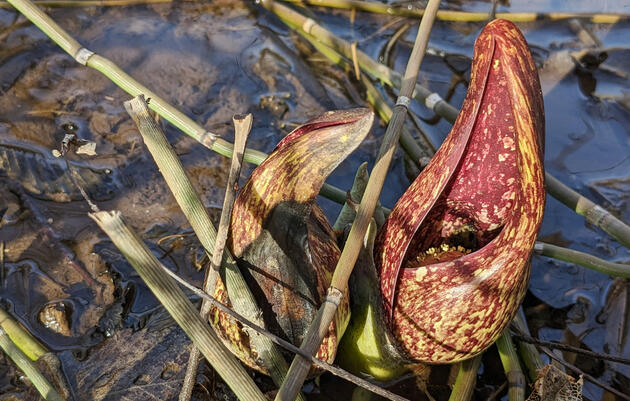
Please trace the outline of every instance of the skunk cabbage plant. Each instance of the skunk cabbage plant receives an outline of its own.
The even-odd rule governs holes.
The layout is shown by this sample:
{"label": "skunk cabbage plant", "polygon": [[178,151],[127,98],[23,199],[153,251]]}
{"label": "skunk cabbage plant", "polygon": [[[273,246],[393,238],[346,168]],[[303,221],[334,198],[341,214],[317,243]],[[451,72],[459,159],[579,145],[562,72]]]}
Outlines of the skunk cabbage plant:
{"label": "skunk cabbage plant", "polygon": [[[358,146],[368,133],[373,120],[373,113],[366,108],[341,111],[331,111],[297,128],[281,141],[267,159],[255,169],[235,200],[228,243],[260,306],[267,329],[279,336],[299,346],[328,289],[340,252],[335,234],[321,210],[314,201],[326,177]],[[234,319],[214,309],[211,322],[226,344],[244,363],[265,373],[265,368],[259,364],[259,351],[252,348],[246,331]],[[337,346],[349,319],[348,301],[346,296],[316,356],[321,360],[333,362]],[[222,282],[218,280],[214,295],[223,303],[229,305],[229,299]]]}
{"label": "skunk cabbage plant", "polygon": [[431,161],[396,204],[376,240],[374,259],[378,270],[385,318],[395,339],[408,356],[420,361],[435,363],[448,363],[470,358],[490,346],[514,316],[528,286],[530,256],[543,215],[545,195],[543,162],[544,128],[543,102],[537,71],[524,38],[513,23],[503,20],[495,20],[487,25],[476,40],[469,89],[460,113],[449,135]]}

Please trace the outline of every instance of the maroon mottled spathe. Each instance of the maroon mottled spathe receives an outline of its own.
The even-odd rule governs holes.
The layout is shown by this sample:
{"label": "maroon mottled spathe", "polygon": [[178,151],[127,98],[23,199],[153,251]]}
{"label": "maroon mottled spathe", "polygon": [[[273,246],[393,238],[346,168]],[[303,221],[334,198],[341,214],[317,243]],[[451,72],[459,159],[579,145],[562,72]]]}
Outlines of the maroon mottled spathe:
{"label": "maroon mottled spathe", "polygon": [[[419,360],[438,363],[453,362],[472,357],[491,345],[513,317],[527,288],[529,273],[529,256],[542,220],[545,199],[543,157],[544,116],[542,95],[536,69],[524,38],[512,22],[496,20],[487,25],[476,41],[470,85],[464,104],[451,132],[430,163],[399,200],[378,237],[375,257],[380,273],[381,290],[386,314],[395,336],[409,355]],[[467,254],[451,251],[458,246],[473,251]],[[433,259],[427,259],[424,254],[439,255]]]}

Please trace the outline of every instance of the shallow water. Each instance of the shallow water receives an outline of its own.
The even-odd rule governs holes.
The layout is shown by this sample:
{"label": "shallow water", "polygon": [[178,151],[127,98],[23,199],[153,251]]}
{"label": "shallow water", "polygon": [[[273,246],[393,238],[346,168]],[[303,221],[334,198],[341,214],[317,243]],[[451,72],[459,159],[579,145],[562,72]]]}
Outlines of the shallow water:
{"label": "shallow water", "polygon": [[[49,348],[59,352],[69,377],[82,368],[80,362],[99,353],[90,349],[124,328],[138,330],[163,315],[158,303],[118,252],[87,216],[88,208],[58,170],[65,168],[50,153],[70,131],[81,139],[96,142],[97,156],[76,158],[75,164],[91,172],[88,190],[102,209],[119,209],[165,263],[189,280],[202,280],[193,265],[203,255],[121,103],[130,97],[96,71],[78,65],[34,27],[10,10],[0,10],[0,188],[0,210],[4,212],[0,233],[5,249],[0,296],[1,303]],[[324,61],[274,17],[250,3],[221,1],[208,4],[178,3],[148,6],[48,9],[51,16],[85,46],[111,60],[209,130],[231,139],[231,115],[251,111],[255,123],[247,146],[268,152],[297,125],[330,109],[362,106],[361,88],[350,75]],[[599,68],[575,70],[568,53],[585,47],[565,22],[518,23],[530,44],[540,69],[546,108],[546,167],[553,175],[630,222],[630,111],[617,98],[630,94],[629,23],[587,25],[610,52]],[[559,261],[534,256],[530,292],[524,305],[532,327],[541,339],[581,343],[595,351],[630,356],[627,339],[610,337],[615,327],[600,316],[613,281],[608,276]],[[444,96],[454,81],[451,103],[459,108],[465,94],[472,45],[483,24],[437,22],[431,37],[431,50],[421,69],[420,82]],[[612,261],[630,262],[630,251],[549,196],[541,239],[587,252]],[[230,161],[210,152],[163,121],[162,125],[216,222]],[[358,41],[361,49],[377,59],[399,23],[378,31],[395,18],[359,13],[352,24],[346,11],[311,9],[325,25],[344,38]],[[343,189],[349,188],[356,169],[363,161],[373,162],[385,129],[377,122],[365,142],[327,181]],[[515,2],[507,10],[629,12],[622,2],[572,2],[570,11],[562,1],[542,1]],[[402,152],[398,152],[380,202],[391,208],[408,184]],[[630,385],[628,368],[578,360],[578,366],[609,384]],[[419,105],[413,105],[430,140],[439,144],[451,127]],[[416,31],[413,26],[393,48],[389,63],[402,72]],[[4,359],[0,358],[0,394],[22,394],[24,388]],[[450,2],[451,7],[488,11],[487,2]],[[584,396],[597,401],[605,396],[599,388],[587,382]],[[340,206],[321,198],[326,215],[333,219]],[[496,382],[487,379],[477,395],[480,400]],[[184,356],[186,339],[178,338],[176,350]],[[45,328],[42,322],[60,320]],[[455,82],[453,70],[462,75]]]}

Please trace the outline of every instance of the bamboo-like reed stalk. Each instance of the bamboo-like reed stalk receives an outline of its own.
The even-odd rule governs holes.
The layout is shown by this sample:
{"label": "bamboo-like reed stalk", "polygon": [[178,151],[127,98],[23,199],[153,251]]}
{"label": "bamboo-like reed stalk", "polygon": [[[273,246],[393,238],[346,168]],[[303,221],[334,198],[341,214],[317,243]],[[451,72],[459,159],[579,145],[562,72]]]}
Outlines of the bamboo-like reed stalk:
{"label": "bamboo-like reed stalk", "polygon": [[26,355],[31,361],[42,361],[47,368],[49,373],[53,376],[58,389],[62,392],[62,397],[67,398],[70,393],[64,376],[61,370],[61,364],[57,355],[47,349],[24,328],[7,313],[4,309],[0,308],[0,327],[9,337],[18,349]]}
{"label": "bamboo-like reed stalk", "polygon": [[[249,114],[245,116],[233,117],[235,132],[234,150],[225,191],[224,201],[215,243],[210,266],[206,271],[203,287],[204,292],[208,293],[212,293],[216,285],[217,279],[222,263],[229,227],[230,218],[232,213],[235,197],[236,187],[240,174],[246,142],[252,125],[252,115]],[[186,401],[190,400],[198,368],[200,352],[197,348],[193,348],[190,353],[187,369],[182,388],[180,392],[179,401]],[[208,319],[211,308],[211,304],[204,298],[200,310],[200,314],[204,320]]]}
{"label": "bamboo-like reed stalk", "polygon": [[[589,200],[564,184],[546,171],[546,188],[549,194],[579,214],[587,218],[590,223],[601,228],[625,246],[630,249],[630,227],[625,223],[600,206]],[[266,7],[272,11],[288,25],[298,31],[302,30],[348,60],[353,59],[353,55],[350,43],[340,38],[313,20],[282,4],[275,2]],[[356,50],[355,57],[362,70],[392,88],[401,88],[401,75],[375,60],[360,50]],[[451,123],[457,118],[458,110],[436,94],[416,83],[414,98]],[[327,57],[330,52],[322,53]]]}
{"label": "bamboo-like reed stalk", "polygon": [[511,338],[508,329],[506,329],[497,340],[496,343],[501,361],[508,381],[508,392],[510,401],[525,401],[525,392],[527,384],[525,376],[522,371],[519,360],[519,358]]}
{"label": "bamboo-like reed stalk", "polygon": [[11,317],[4,309],[0,308],[0,327],[10,338],[13,343],[29,358],[33,361],[37,361],[42,356],[49,352],[48,350],[27,331],[13,319]]}
{"label": "bamboo-like reed stalk", "polygon": [[[144,4],[172,3],[174,0],[36,0],[32,3],[40,7],[79,7],[102,6],[128,6]],[[0,8],[11,8],[11,4],[6,1],[0,1]]]}
{"label": "bamboo-like reed stalk", "polygon": [[[290,3],[305,4],[316,6],[343,9],[356,10],[374,13],[415,18],[421,17],[425,14],[425,9],[412,4],[400,5],[395,5],[373,1],[351,0],[281,0]],[[517,22],[531,22],[542,19],[555,20],[562,20],[575,18],[588,19],[595,23],[607,23],[612,24],[630,18],[630,14],[622,13],[582,13],[560,12],[545,13],[525,12],[496,12],[495,17]],[[446,21],[463,22],[482,22],[488,20],[488,12],[461,11],[457,10],[439,10],[435,19]]]}
{"label": "bamboo-like reed stalk", "polygon": [[[212,255],[213,250],[217,237],[217,233],[203,204],[196,193],[177,156],[159,127],[151,116],[142,94],[129,101],[125,102],[125,108],[137,124],[144,141],[159,168],[168,186],[208,255]],[[223,258],[221,275],[227,289],[231,303],[236,311],[264,328],[262,313],[255,300],[232,255],[226,251]],[[274,344],[267,338],[245,328],[250,336],[250,340],[259,353],[263,366],[268,369],[273,380],[279,385],[284,379],[287,368],[286,362]]]}
{"label": "bamboo-like reed stalk", "polygon": [[100,211],[89,215],[108,236],[125,257],[169,313],[189,337],[225,382],[241,401],[266,401],[265,397],[233,354],[226,348],[207,322],[203,320],[193,305],[171,277],[163,273],[164,268],[134,231],[129,228],[118,211],[110,212]]}
{"label": "bamboo-like reed stalk", "polygon": [[48,401],[63,401],[63,399],[55,389],[41,373],[30,358],[25,354],[14,344],[5,330],[0,327],[0,347],[11,359],[16,365],[30,380],[33,385],[44,399]]}
{"label": "bamboo-like reed stalk", "polygon": [[589,254],[582,252],[554,245],[538,241],[534,247],[534,253],[543,256],[552,258],[579,265],[616,277],[630,278],[630,265],[626,264],[610,262]]}
{"label": "bamboo-like reed stalk", "polygon": [[477,355],[477,356],[460,363],[460,367],[452,390],[448,401],[469,401],[473,394],[475,388],[479,367],[481,363],[482,355]]}
{"label": "bamboo-like reed stalk", "polygon": [[573,190],[556,178],[547,173],[546,176],[546,187],[549,194],[580,215],[585,217],[588,222],[599,227],[616,239],[627,248],[630,248],[630,227],[625,223],[600,206]]}
{"label": "bamboo-like reed stalk", "polygon": [[[413,49],[403,78],[399,97],[390,122],[388,126],[372,172],[368,181],[365,193],[358,209],[357,214],[334,272],[328,293],[314,320],[311,324],[300,349],[311,355],[315,353],[326,333],[335,313],[343,292],[347,290],[348,280],[357,259],[364,237],[372,217],[402,129],[406,117],[408,105],[416,85],[419,69],[427,46],[428,40],[439,4],[439,0],[430,0],[427,7],[427,13],[421,22]],[[296,356],[291,365],[285,381],[276,396],[276,401],[283,400],[293,400],[301,387],[310,367],[310,361],[300,356]],[[268,8],[273,8],[276,3],[271,0],[266,0],[262,4]]]}

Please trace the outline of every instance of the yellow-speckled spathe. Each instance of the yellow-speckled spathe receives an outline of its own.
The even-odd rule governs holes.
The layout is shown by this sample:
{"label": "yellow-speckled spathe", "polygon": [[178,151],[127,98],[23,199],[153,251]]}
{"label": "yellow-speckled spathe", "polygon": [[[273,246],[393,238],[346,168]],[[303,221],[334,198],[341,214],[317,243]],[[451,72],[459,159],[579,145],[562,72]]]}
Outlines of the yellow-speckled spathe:
{"label": "yellow-speckled spathe", "polygon": [[[314,201],[326,177],[358,146],[368,133],[373,120],[373,114],[368,108],[329,112],[299,127],[282,140],[264,162],[256,168],[236,198],[232,215],[228,245],[242,269],[250,268],[249,273],[255,282],[250,285],[254,287],[269,330],[299,346],[309,322],[324,297],[340,254],[335,235],[321,210]],[[210,320],[225,344],[247,365],[267,374],[265,368],[259,364],[257,350],[253,349],[247,334],[238,322],[214,308]],[[330,362],[334,360],[338,341],[346,327],[349,319],[349,306],[347,295],[315,357]],[[284,264],[292,255],[287,254],[291,249],[269,249],[267,244],[280,244],[281,238],[271,242],[260,241],[264,237],[272,237],[269,224],[282,231],[275,234],[295,237],[305,255],[297,267],[300,271],[290,271],[287,267],[295,268],[294,264]],[[285,209],[298,210],[295,215],[301,218],[296,226],[286,227],[283,218],[273,214]],[[223,283],[219,279],[214,294],[223,304],[230,304]],[[298,292],[291,279],[304,274],[302,283],[313,284],[303,293]],[[281,220],[278,224],[269,222]]]}
{"label": "yellow-speckled spathe", "polygon": [[[512,318],[526,290],[529,276],[529,256],[542,220],[544,205],[543,135],[544,131],[543,103],[536,69],[523,36],[511,22],[496,19],[483,30],[476,42],[470,86],[464,104],[451,132],[430,163],[396,205],[379,236],[375,257],[380,269],[381,290],[392,331],[410,356],[423,361],[437,363],[454,362],[474,356],[492,344]],[[452,233],[463,229],[471,231],[480,245],[474,252],[445,262],[410,268],[406,263],[427,248],[448,240]]]}

